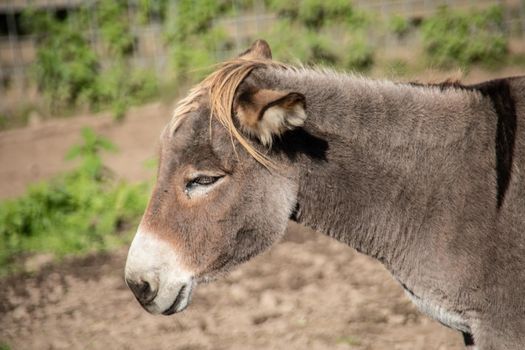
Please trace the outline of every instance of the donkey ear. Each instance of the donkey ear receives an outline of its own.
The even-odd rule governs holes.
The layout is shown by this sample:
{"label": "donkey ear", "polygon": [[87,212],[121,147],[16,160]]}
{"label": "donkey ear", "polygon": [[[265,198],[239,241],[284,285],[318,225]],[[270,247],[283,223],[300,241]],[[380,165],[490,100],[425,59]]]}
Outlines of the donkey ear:
{"label": "donkey ear", "polygon": [[299,93],[262,89],[254,91],[247,91],[241,94],[237,100],[236,113],[238,119],[243,129],[250,134],[258,138],[264,146],[270,146],[274,136],[278,136],[287,130],[290,130],[303,125],[306,118],[305,107],[305,96]]}
{"label": "donkey ear", "polygon": [[251,47],[239,55],[240,58],[251,59],[261,59],[272,60],[272,55],[271,50],[269,44],[265,40],[259,39],[254,42]]}

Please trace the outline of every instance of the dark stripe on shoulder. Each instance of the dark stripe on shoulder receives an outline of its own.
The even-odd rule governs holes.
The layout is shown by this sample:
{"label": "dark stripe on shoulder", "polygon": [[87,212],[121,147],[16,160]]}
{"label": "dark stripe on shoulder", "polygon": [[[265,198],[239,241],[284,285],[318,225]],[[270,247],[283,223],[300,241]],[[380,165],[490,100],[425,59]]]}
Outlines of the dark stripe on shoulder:
{"label": "dark stripe on shoulder", "polygon": [[517,123],[516,109],[509,82],[507,79],[501,79],[470,86],[479,91],[485,96],[490,98],[498,117],[495,144],[497,180],[497,208],[499,209],[503,203],[505,195],[509,185],[512,172],[513,160]]}

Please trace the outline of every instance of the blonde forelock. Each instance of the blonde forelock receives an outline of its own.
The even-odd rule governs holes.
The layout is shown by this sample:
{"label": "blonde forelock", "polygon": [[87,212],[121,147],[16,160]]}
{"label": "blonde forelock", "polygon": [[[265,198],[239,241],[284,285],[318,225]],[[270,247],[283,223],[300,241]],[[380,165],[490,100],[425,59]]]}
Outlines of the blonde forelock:
{"label": "blonde forelock", "polygon": [[199,99],[208,94],[210,109],[210,118],[216,118],[229,132],[233,145],[235,140],[256,160],[265,167],[269,169],[276,169],[276,167],[269,157],[258,150],[250,143],[237,127],[234,122],[234,116],[233,105],[236,91],[241,83],[254,69],[259,68],[291,69],[292,67],[286,65],[275,61],[267,60],[247,59],[240,57],[225,62],[219,65],[217,70],[212,73],[200,83],[192,89],[188,95],[178,103],[169,126],[169,130],[173,134],[184,118],[191,112],[197,109],[199,105]]}

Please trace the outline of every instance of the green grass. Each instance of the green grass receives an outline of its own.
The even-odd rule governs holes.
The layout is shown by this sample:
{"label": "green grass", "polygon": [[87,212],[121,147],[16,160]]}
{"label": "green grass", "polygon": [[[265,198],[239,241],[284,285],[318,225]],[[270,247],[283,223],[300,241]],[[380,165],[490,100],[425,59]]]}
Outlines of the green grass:
{"label": "green grass", "polygon": [[474,10],[467,12],[452,10],[443,6],[437,13],[427,18],[423,22],[422,29],[423,46],[431,64],[435,64],[441,67],[449,67],[455,65],[466,68],[475,63],[491,66],[499,63],[508,56],[508,39],[505,33],[504,26],[503,8],[499,5],[483,10]]}
{"label": "green grass", "polygon": [[83,134],[83,143],[72,148],[68,154],[68,159],[79,159],[80,163],[76,169],[56,177],[48,181],[32,185],[22,197],[0,203],[0,274],[19,270],[25,257],[45,252],[59,258],[69,255],[110,249],[128,241],[130,237],[129,232],[137,223],[144,209],[149,191],[146,183],[132,184],[116,179],[113,175],[102,163],[100,155],[104,151],[114,151],[114,146],[107,140],[98,136],[91,129],[84,129]]}
{"label": "green grass", "polygon": [[359,339],[357,337],[353,336],[344,336],[339,338],[338,337],[337,343],[340,344],[347,344],[351,346],[359,346],[361,343]]}

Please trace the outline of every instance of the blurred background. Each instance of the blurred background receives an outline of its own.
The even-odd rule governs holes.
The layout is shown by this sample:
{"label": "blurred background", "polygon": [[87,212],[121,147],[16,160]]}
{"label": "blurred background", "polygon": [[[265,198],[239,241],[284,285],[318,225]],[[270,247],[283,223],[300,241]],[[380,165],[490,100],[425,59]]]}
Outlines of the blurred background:
{"label": "blurred background", "polygon": [[420,0],[309,0],[301,1],[271,0],[203,1],[135,0],[98,1],[94,0],[3,0],[0,5],[0,129],[25,123],[33,110],[44,117],[71,112],[79,108],[94,110],[111,108],[118,118],[123,116],[127,107],[164,94],[175,96],[208,73],[212,65],[245,50],[254,39],[262,37],[271,43],[275,56],[282,61],[332,66],[342,70],[358,71],[381,77],[414,77],[429,68],[451,70],[458,68],[465,72],[477,66],[495,71],[510,66],[523,66],[525,59],[525,6],[523,0],[452,0],[442,1]]}
{"label": "blurred background", "polygon": [[375,78],[425,82],[460,80],[468,83],[525,73],[525,0],[366,0],[220,0],[0,0],[0,349],[120,348],[231,349],[462,349],[462,337],[419,314],[380,265],[327,238],[292,223],[282,244],[218,282],[199,287],[192,306],[182,314],[169,318],[149,316],[134,300],[122,279],[126,249],[145,206],[154,179],[158,134],[170,118],[174,102],[189,88],[213,70],[213,65],[245,50],[258,37],[269,41],[275,59],[287,62],[330,67]]}

